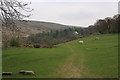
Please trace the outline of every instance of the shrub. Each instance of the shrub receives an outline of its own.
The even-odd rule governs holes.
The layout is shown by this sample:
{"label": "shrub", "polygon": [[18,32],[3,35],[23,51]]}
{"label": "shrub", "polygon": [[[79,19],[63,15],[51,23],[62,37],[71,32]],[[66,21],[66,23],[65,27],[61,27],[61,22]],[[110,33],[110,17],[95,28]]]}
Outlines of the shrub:
{"label": "shrub", "polygon": [[38,44],[34,44],[34,48],[40,48],[40,45]]}
{"label": "shrub", "polygon": [[10,41],[10,46],[15,47],[19,47],[20,45],[20,43],[18,39],[14,38],[13,37]]}

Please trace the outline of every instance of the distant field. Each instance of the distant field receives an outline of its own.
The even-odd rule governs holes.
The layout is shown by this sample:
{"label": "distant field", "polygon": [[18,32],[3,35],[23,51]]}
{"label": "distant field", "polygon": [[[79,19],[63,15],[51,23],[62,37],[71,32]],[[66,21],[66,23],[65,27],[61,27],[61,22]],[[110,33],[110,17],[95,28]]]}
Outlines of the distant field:
{"label": "distant field", "polygon": [[[84,41],[84,44],[79,44],[78,41],[80,40],[73,41],[69,43],[57,45],[56,48],[48,49],[38,48],[40,49],[30,48],[12,49],[4,50],[3,53],[3,72],[13,72],[14,74],[10,76],[3,76],[4,79],[4,77],[17,78],[117,78],[118,76],[118,35],[116,34],[106,34],[102,35],[92,35],[88,37],[83,38],[79,39]],[[32,70],[34,71],[36,75],[32,76],[33,75],[22,75],[18,73],[21,70]],[[96,36],[100,38],[100,40],[95,40],[95,38]]]}

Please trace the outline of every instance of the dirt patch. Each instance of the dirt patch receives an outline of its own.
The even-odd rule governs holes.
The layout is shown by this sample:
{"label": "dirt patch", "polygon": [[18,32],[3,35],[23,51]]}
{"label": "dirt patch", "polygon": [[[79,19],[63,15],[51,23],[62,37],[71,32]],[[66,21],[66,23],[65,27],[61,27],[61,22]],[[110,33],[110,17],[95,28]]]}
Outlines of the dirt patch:
{"label": "dirt patch", "polygon": [[67,45],[68,49],[70,49],[70,50],[73,54],[69,57],[68,57],[63,65],[59,67],[59,69],[56,73],[56,75],[58,75],[62,77],[63,78],[80,78],[81,76],[80,72],[81,74],[81,69],[74,65],[74,61],[76,52],[74,51],[73,47],[69,46],[68,47]]}
{"label": "dirt patch", "polygon": [[80,78],[81,77],[80,73],[80,69],[75,66],[74,66],[73,62],[74,58],[72,57],[71,57],[67,59],[67,61],[63,66],[63,68],[62,66],[60,71],[64,72],[65,73],[64,78]]}
{"label": "dirt patch", "polygon": [[[67,45],[65,46],[69,49],[67,50],[70,50],[70,56],[65,60],[64,64],[60,65],[58,69],[56,70],[55,71],[53,74],[50,75],[53,77],[66,78],[81,78],[81,74],[83,67],[82,63],[83,64],[83,62],[82,62],[81,61],[82,61],[84,60],[79,61],[81,62],[80,63],[81,63],[79,67],[75,65],[74,61],[76,60],[76,56],[78,56],[75,54],[78,54],[75,50],[76,47],[71,45],[67,46]],[[66,44],[72,42],[71,40],[70,42],[63,43]],[[83,58],[79,58],[81,59]]]}

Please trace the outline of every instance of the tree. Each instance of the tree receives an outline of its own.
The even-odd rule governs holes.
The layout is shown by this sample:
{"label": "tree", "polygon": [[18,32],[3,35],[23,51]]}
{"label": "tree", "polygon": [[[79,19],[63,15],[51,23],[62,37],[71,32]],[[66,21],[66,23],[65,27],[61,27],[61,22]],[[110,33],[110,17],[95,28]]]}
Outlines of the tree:
{"label": "tree", "polygon": [[98,33],[99,32],[103,34],[104,33],[108,33],[109,28],[108,23],[105,19],[101,19],[97,20],[97,22],[93,25],[97,26]]}
{"label": "tree", "polygon": [[[8,42],[8,39],[6,39],[7,35],[6,37],[5,35],[9,34],[8,32],[6,33],[5,29],[7,29],[11,30],[11,35],[10,33],[11,36],[12,37],[16,37],[16,32],[19,33],[20,32],[20,28],[17,27],[16,22],[17,20],[21,20],[26,17],[28,17],[32,14],[27,14],[29,15],[21,13],[25,11],[28,12],[32,12],[30,11],[34,10],[27,7],[30,3],[25,3],[15,0],[0,0],[0,9],[1,13],[0,14],[2,22],[2,30],[3,28],[2,33],[4,35],[3,39],[4,40],[3,45],[5,41],[6,42]],[[5,44],[8,44],[6,43]],[[6,46],[7,48],[7,45]]]}
{"label": "tree", "polygon": [[17,30],[18,29],[16,25],[15,24],[15,20],[20,20],[24,18],[25,17],[29,17],[31,14],[26,15],[20,12],[24,11],[31,12],[33,9],[28,8],[27,5],[31,4],[30,3],[26,3],[20,2],[16,0],[0,0],[0,8],[1,12],[2,22],[4,24],[1,24],[5,27],[7,27],[11,29],[16,29]]}

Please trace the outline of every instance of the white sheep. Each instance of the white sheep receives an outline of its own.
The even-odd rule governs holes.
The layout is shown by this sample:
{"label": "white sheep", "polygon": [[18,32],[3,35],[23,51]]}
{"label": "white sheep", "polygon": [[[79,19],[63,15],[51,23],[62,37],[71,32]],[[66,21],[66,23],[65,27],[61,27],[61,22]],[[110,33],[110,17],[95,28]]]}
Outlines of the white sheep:
{"label": "white sheep", "polygon": [[95,40],[99,40],[100,38],[99,37],[95,37]]}
{"label": "white sheep", "polygon": [[83,44],[85,42],[83,41],[79,41],[80,44]]}

